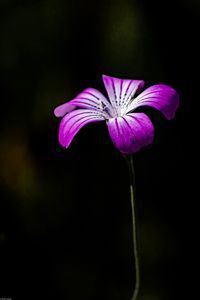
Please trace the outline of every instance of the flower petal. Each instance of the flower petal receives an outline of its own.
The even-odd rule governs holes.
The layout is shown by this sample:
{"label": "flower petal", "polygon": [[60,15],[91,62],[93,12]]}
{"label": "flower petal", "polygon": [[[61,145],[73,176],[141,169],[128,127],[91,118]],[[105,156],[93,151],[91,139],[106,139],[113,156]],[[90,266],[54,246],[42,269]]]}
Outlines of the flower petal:
{"label": "flower petal", "polygon": [[55,116],[57,117],[61,117],[65,115],[67,113],[73,110],[77,107],[83,108],[87,108],[92,110],[104,112],[102,113],[108,118],[112,116],[112,109],[111,105],[108,100],[104,97],[104,95],[97,90],[92,88],[87,88],[76,97],[72,100],[68,102],[57,107],[54,111]]}
{"label": "flower petal", "polygon": [[124,113],[126,113],[132,111],[137,108],[141,106],[150,106],[159,110],[164,114],[167,119],[172,119],[175,115],[176,109],[178,108],[179,104],[179,96],[177,92],[172,88],[169,86],[161,84],[157,84],[159,85],[155,85],[148,88],[136,97],[133,101],[128,107]]}
{"label": "flower petal", "polygon": [[104,75],[103,74],[103,78],[104,84],[106,89],[111,103],[114,108],[115,108],[116,112],[118,112],[117,108],[119,107],[122,108],[127,105],[130,100],[134,95],[137,91],[139,91],[143,88],[144,84],[144,80],[137,80],[121,79]]}
{"label": "flower petal", "polygon": [[116,147],[124,154],[131,154],[136,152],[142,147],[152,143],[154,136],[154,128],[152,123],[148,117],[143,113],[130,113],[120,117],[110,119],[108,122],[108,129],[113,142]]}
{"label": "flower petal", "polygon": [[67,148],[78,131],[85,125],[91,122],[93,122],[105,120],[101,113],[93,110],[83,109],[80,109],[73,111],[66,115],[61,121],[59,131],[59,141],[62,146]]}
{"label": "flower petal", "polygon": [[62,117],[67,113],[68,113],[76,108],[76,106],[71,104],[70,102],[72,102],[70,101],[66,103],[65,103],[61,105],[60,105],[54,109],[54,115],[57,117]]}

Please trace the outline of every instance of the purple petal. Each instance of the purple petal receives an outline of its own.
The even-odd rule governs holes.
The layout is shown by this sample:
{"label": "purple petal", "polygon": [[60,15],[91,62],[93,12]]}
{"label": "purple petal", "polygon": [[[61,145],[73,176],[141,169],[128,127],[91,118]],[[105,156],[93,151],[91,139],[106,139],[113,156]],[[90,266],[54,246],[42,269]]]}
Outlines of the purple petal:
{"label": "purple petal", "polygon": [[117,110],[117,107],[121,107],[121,108],[128,104],[128,103],[137,91],[139,91],[143,88],[144,84],[144,80],[137,80],[121,79],[104,75],[103,74],[103,79],[105,87],[107,91],[110,101],[115,109]]}
{"label": "purple petal", "polygon": [[160,84],[149,87],[134,99],[132,103],[130,104],[125,112],[126,113],[132,111],[137,108],[141,106],[150,106],[159,110],[164,114],[167,119],[172,119],[175,115],[176,109],[178,108],[179,104],[179,96],[176,91],[172,88],[166,85]]}
{"label": "purple petal", "polygon": [[76,108],[76,106],[71,104],[70,102],[72,102],[70,101],[66,103],[65,103],[61,105],[60,105],[54,109],[54,115],[57,117],[62,117],[67,113],[68,113]]}
{"label": "purple petal", "polygon": [[59,141],[62,146],[67,148],[78,131],[85,125],[91,122],[93,122],[105,120],[101,113],[97,112],[93,110],[83,109],[79,109],[74,111],[73,111],[66,115],[61,121],[59,131]]}
{"label": "purple petal", "polygon": [[142,147],[152,143],[154,136],[154,128],[152,123],[148,117],[143,113],[130,113],[121,117],[113,118],[108,121],[108,129],[112,140],[115,146],[124,154],[131,154],[136,152]]}
{"label": "purple petal", "polygon": [[112,108],[108,100],[99,91],[92,88],[87,88],[76,97],[72,100],[64,104],[57,107],[54,111],[55,116],[57,117],[61,117],[65,115],[67,113],[73,110],[77,107],[91,109],[91,110],[100,111],[108,118],[112,116]]}

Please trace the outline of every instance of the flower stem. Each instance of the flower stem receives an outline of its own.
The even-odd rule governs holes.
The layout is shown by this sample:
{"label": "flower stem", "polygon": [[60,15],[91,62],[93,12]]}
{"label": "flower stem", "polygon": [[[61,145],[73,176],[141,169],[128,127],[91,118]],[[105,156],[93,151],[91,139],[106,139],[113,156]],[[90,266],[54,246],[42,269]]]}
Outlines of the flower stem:
{"label": "flower stem", "polygon": [[132,218],[132,225],[133,241],[133,245],[135,264],[135,288],[133,293],[132,300],[136,300],[138,295],[140,283],[140,279],[139,260],[137,246],[137,239],[136,228],[135,209],[134,197],[135,183],[135,175],[133,163],[133,159],[131,155],[130,156],[126,156],[127,163],[128,165],[130,181],[130,194],[131,198]]}

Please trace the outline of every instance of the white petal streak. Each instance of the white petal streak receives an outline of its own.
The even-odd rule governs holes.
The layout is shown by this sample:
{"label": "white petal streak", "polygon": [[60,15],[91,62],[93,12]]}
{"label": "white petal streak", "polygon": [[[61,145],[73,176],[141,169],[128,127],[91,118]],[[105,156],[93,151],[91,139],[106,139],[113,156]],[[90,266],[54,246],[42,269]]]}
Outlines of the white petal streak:
{"label": "white petal streak", "polygon": [[93,122],[105,120],[104,116],[100,113],[96,111],[92,110],[84,109],[78,109],[67,114],[62,120],[60,124],[59,133],[59,141],[61,145],[67,148],[70,144],[74,137],[83,126],[91,122]]}
{"label": "white petal streak", "polygon": [[154,129],[153,125],[148,117],[143,113],[133,113],[120,117],[110,119],[108,123],[108,129],[112,140],[115,146],[124,154],[131,154],[137,152],[140,148],[149,144],[153,141],[154,133]]}
{"label": "white petal streak", "polygon": [[174,117],[177,109],[179,105],[179,96],[175,90],[169,86],[162,84],[157,84],[159,85],[155,85],[148,88],[136,97],[133,101],[127,108],[124,112],[124,113],[128,113],[141,106],[150,106],[157,109],[162,112],[165,116],[166,118],[170,119]]}
{"label": "white petal streak", "polygon": [[62,117],[62,116],[78,107],[92,110],[100,112],[107,119],[113,116],[113,109],[110,103],[105,97],[104,95],[97,90],[92,88],[87,88],[77,96],[75,98],[68,102],[57,107],[54,111],[55,115],[58,117]]}
{"label": "white petal streak", "polygon": [[144,85],[144,81],[142,80],[137,80],[121,79],[104,75],[103,74],[103,78],[104,84],[106,89],[111,103],[118,115],[119,114],[120,114],[121,109],[127,105],[136,92],[141,90],[142,89]]}

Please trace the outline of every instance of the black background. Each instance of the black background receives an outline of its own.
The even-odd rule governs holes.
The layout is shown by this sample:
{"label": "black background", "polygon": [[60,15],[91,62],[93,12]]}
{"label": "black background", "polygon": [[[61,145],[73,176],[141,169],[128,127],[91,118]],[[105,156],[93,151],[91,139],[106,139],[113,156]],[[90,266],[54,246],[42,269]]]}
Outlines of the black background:
{"label": "black background", "polygon": [[194,249],[198,238],[195,234],[197,214],[195,208],[198,197],[194,195],[196,162],[195,153],[198,136],[195,125],[198,118],[194,116],[198,106],[199,21],[200,5],[198,1],[177,0],[173,1],[90,1],[75,1],[53,0],[34,1],[0,0],[0,66],[1,86],[0,187],[1,192],[0,205],[0,297],[19,299],[131,299],[134,283],[131,225],[131,215],[127,169],[123,158],[112,144],[105,124],[99,123],[86,126],[79,133],[67,151],[58,145],[57,134],[60,121],[53,116],[54,107],[75,96],[86,87],[95,87],[105,94],[101,74],[122,78],[144,79],[147,86],[161,82],[173,86],[180,95],[180,105],[175,119],[169,122],[160,113],[148,108],[143,109],[151,118],[156,130],[154,143],[134,155],[137,192],[137,219],[141,272],[141,287],[139,300],[184,299],[194,287],[194,278],[191,274],[192,267],[196,262]]}

